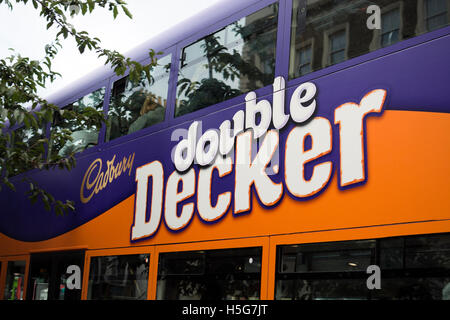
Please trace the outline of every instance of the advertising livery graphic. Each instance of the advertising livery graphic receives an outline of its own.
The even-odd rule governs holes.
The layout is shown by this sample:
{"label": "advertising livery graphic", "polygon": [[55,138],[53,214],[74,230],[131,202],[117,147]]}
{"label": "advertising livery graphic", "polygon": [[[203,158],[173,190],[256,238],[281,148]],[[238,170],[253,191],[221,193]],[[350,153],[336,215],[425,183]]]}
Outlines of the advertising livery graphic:
{"label": "advertising livery graphic", "polygon": [[[243,232],[239,224],[249,217],[261,223],[247,230],[253,235],[275,233],[299,230],[316,230],[317,226],[313,220],[352,210],[352,219],[358,219],[370,211],[381,213],[379,221],[375,214],[368,223],[387,223],[386,215],[394,222],[403,222],[401,212],[413,204],[435,203],[440,196],[438,184],[421,181],[405,182],[411,177],[421,177],[423,172],[436,175],[435,170],[427,171],[426,166],[436,166],[448,148],[444,131],[448,119],[450,95],[448,88],[448,70],[436,67],[437,61],[448,61],[449,52],[445,40],[440,39],[428,44],[360,64],[355,68],[348,68],[335,73],[302,82],[276,77],[270,90],[249,92],[235,105],[188,120],[178,121],[168,127],[78,157],[76,166],[72,171],[31,172],[30,176],[58,199],[75,199],[76,211],[61,217],[46,211],[40,203],[33,204],[26,199],[27,185],[17,180],[17,192],[2,189],[1,200],[15,213],[0,215],[0,232],[11,239],[29,242],[43,241],[63,235],[104,216],[122,203],[128,204],[120,214],[128,219],[128,224],[119,226],[127,229],[129,242],[157,241],[162,229],[176,237],[186,233],[191,225],[199,223],[212,230],[226,219],[233,223],[228,232]],[[438,155],[430,155],[428,164],[416,157],[424,146]],[[353,207],[340,200],[352,193],[362,201]],[[425,221],[429,213],[419,209],[410,220]],[[340,220],[341,227],[362,225],[362,220]],[[421,77],[410,76],[412,71]],[[274,223],[270,228],[264,225]]]}
{"label": "advertising livery graphic", "polygon": [[[339,155],[337,159],[320,160],[333,151],[333,132],[331,123],[326,117],[314,116],[318,104],[316,100],[317,88],[312,82],[304,83],[295,89],[290,100],[289,107],[285,108],[285,86],[284,79],[280,77],[275,79],[272,104],[266,99],[257,100],[254,91],[246,95],[245,109],[237,111],[233,116],[233,131],[230,130],[230,119],[221,123],[219,132],[210,128],[197,139],[198,121],[193,122],[189,128],[187,137],[178,143],[175,149],[173,161],[176,167],[165,182],[163,164],[157,160],[136,169],[137,189],[134,222],[131,238],[134,241],[154,235],[159,227],[163,214],[166,227],[173,231],[178,231],[186,228],[193,217],[195,206],[201,219],[209,223],[217,221],[227,212],[233,199],[233,214],[237,216],[251,211],[252,185],[260,203],[268,208],[277,204],[282,198],[285,187],[291,196],[301,199],[307,199],[319,193],[329,182],[334,166],[339,165],[339,186],[342,188],[365,181],[365,163],[364,159],[365,141],[364,119],[371,114],[380,114],[386,97],[386,90],[380,89],[372,90],[363,97],[359,104],[350,102],[342,104],[335,109],[333,123],[338,125]],[[234,175],[234,186],[212,198],[212,183],[214,171],[217,171],[216,183],[222,185],[222,181],[225,177]],[[152,182],[151,201],[147,201],[149,178]],[[265,170],[272,162],[273,178]],[[255,139],[263,138],[259,148],[255,148]],[[194,160],[199,166],[198,175],[192,167]],[[276,153],[281,155],[282,162],[273,161]],[[193,198],[189,203],[178,206],[186,198]],[[147,222],[147,206],[150,206],[150,218]],[[293,123],[290,130],[284,130],[289,122]],[[235,149],[234,162],[229,154]],[[166,200],[163,204],[163,193]]]}

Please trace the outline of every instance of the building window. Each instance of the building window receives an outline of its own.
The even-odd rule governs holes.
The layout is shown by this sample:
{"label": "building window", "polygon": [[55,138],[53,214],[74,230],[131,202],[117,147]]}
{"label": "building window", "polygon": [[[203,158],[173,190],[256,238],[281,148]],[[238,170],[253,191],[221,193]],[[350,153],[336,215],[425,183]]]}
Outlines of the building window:
{"label": "building window", "polygon": [[347,44],[346,37],[346,31],[347,30],[343,29],[329,35],[329,64],[333,65],[342,62],[346,60],[346,48]]}
{"label": "building window", "polygon": [[302,76],[311,72],[312,70],[312,58],[313,48],[312,44],[305,46],[298,50],[297,58],[298,70],[298,76]]}
{"label": "building window", "polygon": [[161,253],[159,259],[157,290],[157,300],[163,300],[222,300],[259,299],[260,295],[261,275],[261,262],[262,248],[245,248],[166,253]]}
{"label": "building window", "polygon": [[274,79],[276,42],[278,15],[278,4],[275,3],[247,16],[204,38],[186,47],[182,50],[177,87],[177,100],[175,112],[175,116],[180,116],[224,101],[250,91],[272,84]]}
{"label": "building window", "polygon": [[382,24],[381,29],[381,46],[383,47],[391,45],[399,41],[400,39],[400,25],[401,17],[399,8],[397,8],[382,14],[381,19]]}
{"label": "building window", "polygon": [[157,60],[159,64],[150,71],[151,81],[144,74],[139,82],[135,83],[129,80],[128,76],[116,81],[113,86],[108,112],[108,119],[106,137],[106,141],[110,141],[115,139],[138,131],[164,121],[167,102],[171,61],[171,54]]}
{"label": "building window", "polygon": [[443,27],[448,24],[448,17],[447,10],[448,12],[447,4],[447,0],[425,0],[425,11],[426,27],[428,31],[432,31]]}

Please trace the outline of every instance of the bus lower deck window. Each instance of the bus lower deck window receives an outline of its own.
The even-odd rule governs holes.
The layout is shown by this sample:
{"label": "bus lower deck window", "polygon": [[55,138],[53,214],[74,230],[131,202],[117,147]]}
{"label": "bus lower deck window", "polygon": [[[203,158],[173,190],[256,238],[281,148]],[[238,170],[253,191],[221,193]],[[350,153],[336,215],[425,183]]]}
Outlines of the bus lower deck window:
{"label": "bus lower deck window", "polygon": [[186,252],[162,253],[159,259],[157,290],[157,299],[172,300],[188,299],[193,300],[236,300],[259,299],[260,295],[261,275],[261,248],[242,248],[240,249],[228,249]]}
{"label": "bus lower deck window", "polygon": [[[450,299],[450,234],[438,234],[432,235],[388,238],[376,240],[365,240],[324,243],[277,246],[277,263],[275,293],[275,299],[284,300],[381,300],[437,300]],[[372,274],[367,272],[369,266],[378,266],[381,271],[380,280],[380,288],[372,291],[367,284],[368,277]]]}
{"label": "bus lower deck window", "polygon": [[150,254],[135,254],[133,255],[122,255],[95,257],[91,257],[89,275],[87,300],[147,300],[147,294]]}

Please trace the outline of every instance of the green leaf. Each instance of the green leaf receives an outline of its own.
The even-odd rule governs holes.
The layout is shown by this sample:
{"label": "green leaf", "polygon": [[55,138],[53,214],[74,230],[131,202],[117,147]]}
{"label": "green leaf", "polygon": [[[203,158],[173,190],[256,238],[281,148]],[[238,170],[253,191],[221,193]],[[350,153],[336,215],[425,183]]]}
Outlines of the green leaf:
{"label": "green leaf", "polygon": [[47,199],[45,195],[43,197],[44,206],[46,210],[46,211],[50,211],[51,209],[51,207],[48,201],[48,197]]}
{"label": "green leaf", "polygon": [[89,9],[90,14],[94,9],[95,7],[95,2],[92,0],[87,0],[88,5]]}
{"label": "green leaf", "polygon": [[132,14],[130,12],[127,8],[127,7],[123,5],[122,8],[122,9],[127,16],[131,19],[133,18]]}
{"label": "green leaf", "polygon": [[55,212],[57,216],[62,216],[64,215],[62,210],[61,207],[57,206],[55,206]]}
{"label": "green leaf", "polygon": [[80,53],[83,54],[85,49],[86,43],[81,43],[83,44],[80,44],[78,48]]}
{"label": "green leaf", "polygon": [[117,6],[114,6],[113,11],[113,15],[114,19],[117,17],[118,13]]}

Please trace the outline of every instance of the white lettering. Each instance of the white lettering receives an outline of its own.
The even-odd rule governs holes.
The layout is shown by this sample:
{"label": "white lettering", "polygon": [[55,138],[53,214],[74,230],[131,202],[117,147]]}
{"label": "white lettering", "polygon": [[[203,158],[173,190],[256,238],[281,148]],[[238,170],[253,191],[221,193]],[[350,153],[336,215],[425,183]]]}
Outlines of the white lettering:
{"label": "white lettering", "polygon": [[[332,146],[332,131],[330,122],[324,118],[317,117],[304,126],[296,127],[290,132],[286,141],[285,164],[285,181],[288,189],[295,197],[306,197],[314,195],[324,187],[331,177],[332,163],[328,161],[314,166],[312,177],[307,181],[304,176],[305,171],[304,168],[305,164],[311,161],[331,152]],[[311,136],[312,144],[312,148],[306,151],[304,144],[307,136]]]}
{"label": "white lettering", "polygon": [[[168,179],[166,188],[165,207],[165,220],[168,227],[174,231],[184,228],[190,221],[193,215],[194,209],[194,204],[190,203],[183,205],[180,216],[177,213],[178,203],[192,196],[195,192],[195,172],[192,167],[186,174],[180,174],[175,170]],[[178,192],[179,183],[182,183],[182,190]]]}
{"label": "white lettering", "polygon": [[244,130],[244,122],[245,114],[243,110],[239,110],[241,111],[236,112],[233,118],[233,129],[231,129],[231,124],[229,120],[225,120],[220,127],[220,135],[219,150],[221,155],[228,155],[231,150],[233,149],[236,136]]}
{"label": "white lettering", "polygon": [[283,190],[282,183],[276,184],[269,178],[265,170],[278,146],[279,136],[277,130],[271,130],[267,132],[263,142],[254,160],[251,159],[252,150],[252,131],[247,131],[239,135],[236,140],[236,158],[235,173],[234,212],[238,213],[250,210],[250,193],[251,187],[254,183],[259,198],[264,205],[270,206],[275,204],[281,197]]}
{"label": "white lettering", "polygon": [[[134,224],[132,228],[132,234],[131,238],[133,241],[153,235],[156,231],[160,222],[162,211],[162,199],[164,183],[164,174],[162,164],[158,161],[154,161],[141,167],[137,168],[136,173],[137,190],[136,192]],[[152,195],[150,220],[146,222],[148,181],[151,176],[152,178]]]}
{"label": "white lettering", "polygon": [[273,86],[273,119],[272,119],[274,127],[279,130],[284,127],[287,123],[289,119],[289,115],[285,115],[285,81],[283,77],[280,76],[275,78]]}
{"label": "white lettering", "polygon": [[339,124],[340,142],[340,185],[341,187],[360,182],[365,180],[364,143],[364,118],[370,113],[380,113],[386,97],[386,90],[378,89],[370,92],[363,97],[359,105],[354,103],[346,103],[335,109],[335,124]]}
{"label": "white lettering", "polygon": [[[218,133],[214,130],[207,130],[201,137],[197,143],[195,159],[196,159],[196,163],[202,166],[205,166],[209,164],[214,161],[215,157],[216,157],[219,146],[219,137]],[[208,151],[205,151],[205,147],[209,142],[209,147]]]}
{"label": "white lettering", "polygon": [[[256,94],[253,92],[249,92],[246,97],[246,129],[252,128],[254,132],[253,139],[257,139],[263,135],[268,129],[270,125],[272,111],[271,106],[269,101],[265,100],[260,100],[257,104],[256,99]],[[260,113],[260,119],[259,124],[256,124],[256,115]]]}
{"label": "white lettering", "polygon": [[212,174],[216,168],[220,178],[231,173],[233,168],[231,158],[228,157],[224,159],[220,156],[218,156],[214,164],[207,168],[202,168],[199,172],[197,196],[198,197],[197,206],[200,217],[204,220],[209,222],[214,221],[222,217],[229,208],[231,200],[231,192],[227,192],[223,193],[218,196],[216,206],[212,206],[211,202]]}
{"label": "white lettering", "polygon": [[290,105],[290,111],[291,117],[294,121],[298,123],[302,123],[306,121],[311,117],[314,112],[316,107],[316,103],[315,98],[317,91],[316,87],[312,82],[308,82],[300,85],[294,92],[291,98]]}
{"label": "white lettering", "polygon": [[179,142],[176,147],[173,160],[176,168],[180,173],[188,169],[192,164],[194,157],[196,149],[197,132],[199,124],[199,121],[194,121],[191,125],[188,132],[188,137]]}

